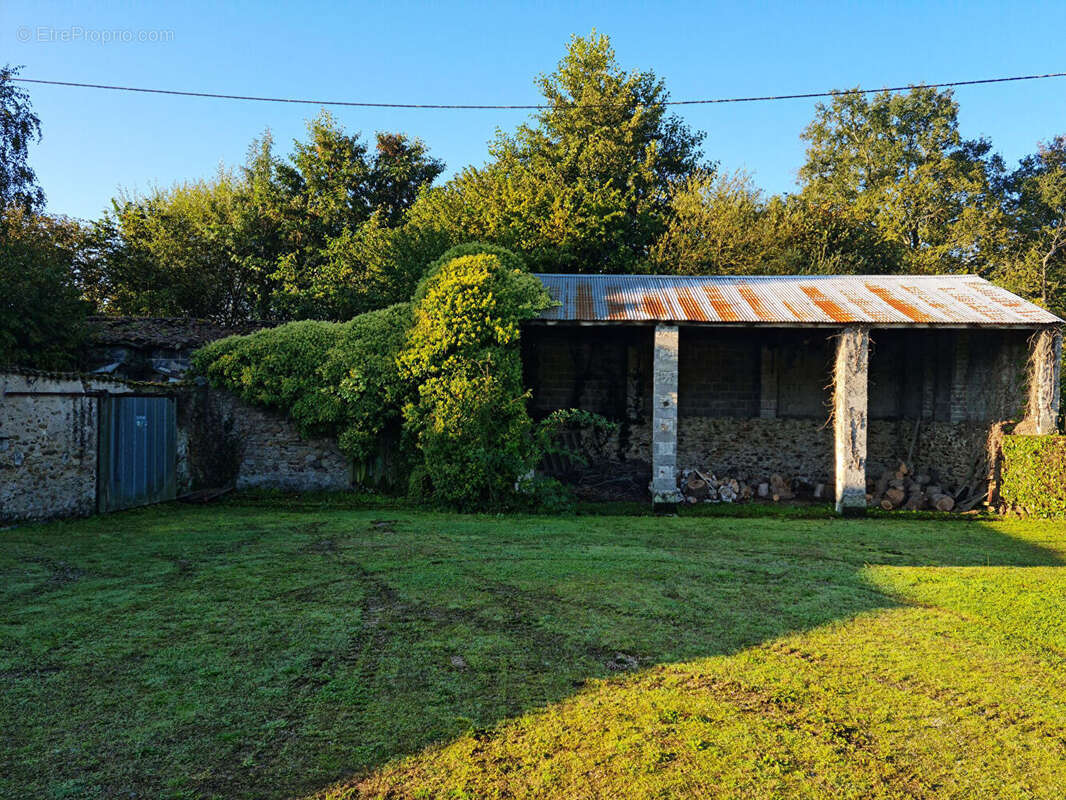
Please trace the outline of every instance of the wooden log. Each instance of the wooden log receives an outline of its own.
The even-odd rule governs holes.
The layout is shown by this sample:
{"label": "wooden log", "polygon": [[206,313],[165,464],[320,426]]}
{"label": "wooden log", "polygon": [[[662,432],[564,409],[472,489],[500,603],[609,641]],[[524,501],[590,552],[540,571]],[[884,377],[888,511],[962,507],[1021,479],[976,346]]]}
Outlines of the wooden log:
{"label": "wooden log", "polygon": [[889,502],[891,508],[899,508],[903,503],[905,499],[905,494],[902,489],[894,488],[889,488],[885,493],[884,500]]}
{"label": "wooden log", "polygon": [[949,512],[953,510],[955,505],[955,499],[950,495],[941,493],[941,494],[930,495],[930,500],[935,508],[940,511]]}
{"label": "wooden log", "polygon": [[702,500],[707,498],[710,493],[710,487],[707,481],[700,478],[694,474],[684,483],[684,495],[695,500]]}

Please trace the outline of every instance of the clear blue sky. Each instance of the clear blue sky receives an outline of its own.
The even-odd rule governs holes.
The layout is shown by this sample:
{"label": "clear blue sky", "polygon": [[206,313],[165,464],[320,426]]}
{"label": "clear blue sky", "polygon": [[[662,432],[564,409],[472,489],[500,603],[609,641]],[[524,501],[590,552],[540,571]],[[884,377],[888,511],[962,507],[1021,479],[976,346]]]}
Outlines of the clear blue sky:
{"label": "clear blue sky", "polygon": [[[536,103],[533,76],[554,68],[571,33],[609,33],[623,67],[653,69],[665,79],[674,99],[770,94],[1066,71],[1066,3],[1004,2],[767,3],[721,2],[603,3],[339,3],[165,2],[63,3],[5,0],[0,5],[0,61],[25,65],[25,77],[229,93],[395,102]],[[241,163],[249,142],[269,126],[284,153],[316,107],[155,96],[34,85],[30,90],[45,136],[30,154],[53,212],[88,218],[97,217],[120,187],[134,191],[213,174],[219,165]],[[767,191],[791,191],[804,154],[799,134],[813,114],[814,100],[687,108],[680,112],[690,125],[707,132],[705,150],[727,170],[746,168]],[[1035,148],[1036,142],[1066,131],[1066,78],[958,89],[964,136],[989,136],[1010,164]],[[524,111],[333,110],[350,131],[396,130],[421,137],[452,171],[486,159],[486,144],[497,128],[510,129],[524,118]],[[114,29],[134,32],[168,31],[169,41],[136,43],[86,41]],[[64,42],[62,35],[81,28],[83,42]]]}

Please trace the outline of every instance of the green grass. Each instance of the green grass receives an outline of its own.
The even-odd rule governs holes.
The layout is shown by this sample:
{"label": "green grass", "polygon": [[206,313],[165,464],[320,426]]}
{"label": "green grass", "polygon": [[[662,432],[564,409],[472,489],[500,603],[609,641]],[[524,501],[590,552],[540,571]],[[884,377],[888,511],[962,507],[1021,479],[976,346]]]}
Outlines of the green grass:
{"label": "green grass", "polygon": [[170,506],[0,532],[0,797],[671,797],[1056,797],[1062,794],[1066,764],[1066,523],[938,520],[599,516],[499,517],[421,513],[401,507],[367,510],[237,498],[222,506]]}

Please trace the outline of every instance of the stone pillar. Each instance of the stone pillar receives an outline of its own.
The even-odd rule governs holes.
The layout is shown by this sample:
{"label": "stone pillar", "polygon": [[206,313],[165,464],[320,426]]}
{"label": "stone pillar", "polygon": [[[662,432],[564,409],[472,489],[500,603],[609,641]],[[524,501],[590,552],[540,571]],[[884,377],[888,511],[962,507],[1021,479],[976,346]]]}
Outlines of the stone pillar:
{"label": "stone pillar", "polygon": [[1029,363],[1027,412],[1024,419],[1013,432],[1031,435],[1043,435],[1056,433],[1060,398],[1060,368],[1062,356],[1062,331],[1057,325],[1039,330],[1030,341],[1031,353]]}
{"label": "stone pillar", "polygon": [[950,422],[955,423],[966,420],[969,408],[968,397],[969,384],[968,379],[969,357],[969,336],[967,332],[961,331],[956,334],[950,400]]}
{"label": "stone pillar", "polygon": [[869,342],[869,329],[861,326],[847,326],[838,338],[834,375],[834,410],[836,509],[839,514],[852,515],[864,513],[866,508],[866,479],[867,429]]}
{"label": "stone pillar", "polygon": [[761,351],[760,396],[760,419],[776,419],[778,411],[778,382],[779,378],[777,353],[774,348],[764,345]]}
{"label": "stone pillar", "polygon": [[678,353],[679,331],[677,325],[657,324],[654,335],[652,432],[652,480],[650,488],[654,505],[667,506],[677,503],[680,499],[677,487],[678,370]]}

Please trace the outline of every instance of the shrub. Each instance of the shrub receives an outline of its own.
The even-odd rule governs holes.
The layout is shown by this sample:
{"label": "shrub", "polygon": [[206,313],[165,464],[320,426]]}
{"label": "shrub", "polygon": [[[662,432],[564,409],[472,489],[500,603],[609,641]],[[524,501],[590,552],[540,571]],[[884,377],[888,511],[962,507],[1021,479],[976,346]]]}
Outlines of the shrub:
{"label": "shrub", "polygon": [[407,386],[399,379],[396,356],[403,344],[411,315],[410,304],[400,304],[358,316],[346,323],[307,321],[291,323],[245,336],[228,337],[205,346],[194,355],[194,369],[219,387],[231,390],[250,404],[277,409],[290,415],[304,435],[336,435],[340,448],[356,462],[373,457],[380,434],[390,422],[398,422]]}
{"label": "shrub", "polygon": [[342,410],[338,399],[324,392],[320,371],[329,350],[340,341],[345,324],[317,321],[300,321],[256,332],[250,335],[228,337],[209,344],[194,353],[193,370],[205,376],[215,385],[232,391],[248,403],[287,412],[304,435],[318,435],[331,432],[341,418]]}
{"label": "shrub", "polygon": [[372,458],[377,451],[380,436],[390,424],[398,423],[401,409],[411,390],[410,385],[400,377],[396,358],[404,344],[411,319],[411,304],[403,303],[360,315],[345,324],[338,341],[327,353],[318,373],[325,394],[335,405],[322,407],[339,409],[339,447],[356,462]]}
{"label": "shrub", "polygon": [[1011,435],[1003,437],[1002,444],[1003,460],[1000,494],[1005,505],[1020,512],[1037,516],[1060,517],[1066,515],[1066,437],[1056,435],[1042,436]]}
{"label": "shrub", "polygon": [[418,395],[404,409],[405,429],[423,455],[426,475],[436,499],[458,506],[496,506],[515,493],[515,483],[532,469],[540,456],[526,404],[519,348],[520,323],[535,316],[551,302],[538,279],[521,269],[516,257],[481,246],[432,266],[417,293],[412,329],[398,360],[402,375],[418,386]]}
{"label": "shrub", "polygon": [[468,245],[453,249],[429,267],[413,302],[359,315],[347,323],[299,322],[210,344],[194,355],[194,368],[216,385],[236,392],[246,402],[287,412],[303,434],[335,434],[342,450],[375,482],[395,483],[399,464],[409,470],[408,489],[411,498],[465,508],[570,508],[570,491],[553,480],[533,479],[531,474],[545,452],[558,452],[560,431],[580,427],[599,432],[610,426],[601,417],[578,411],[557,412],[536,426],[527,412],[519,342],[521,322],[534,317],[551,302],[543,287],[514,254],[492,246]]}

